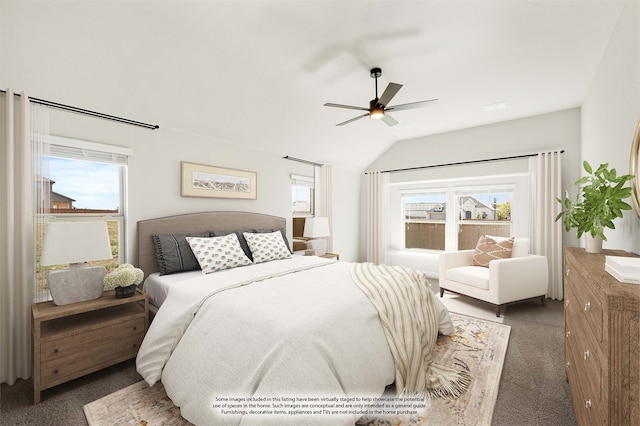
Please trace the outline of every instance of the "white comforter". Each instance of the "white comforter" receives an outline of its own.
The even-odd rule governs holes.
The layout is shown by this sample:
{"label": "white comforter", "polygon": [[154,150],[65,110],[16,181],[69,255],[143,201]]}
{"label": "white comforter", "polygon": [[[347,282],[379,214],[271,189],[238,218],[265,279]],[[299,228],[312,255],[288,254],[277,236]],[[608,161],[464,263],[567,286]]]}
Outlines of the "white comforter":
{"label": "white comforter", "polygon": [[394,363],[376,309],[352,281],[350,275],[351,264],[314,257],[293,257],[289,259],[227,270],[195,278],[178,291],[173,287],[150,327],[137,356],[137,370],[150,385],[161,379],[169,397],[179,407],[184,418],[197,425],[256,424],[312,424],[353,425],[358,415],[347,415],[282,417],[223,413],[221,408],[214,408],[215,402],[224,397],[380,396],[386,386],[394,381]]}

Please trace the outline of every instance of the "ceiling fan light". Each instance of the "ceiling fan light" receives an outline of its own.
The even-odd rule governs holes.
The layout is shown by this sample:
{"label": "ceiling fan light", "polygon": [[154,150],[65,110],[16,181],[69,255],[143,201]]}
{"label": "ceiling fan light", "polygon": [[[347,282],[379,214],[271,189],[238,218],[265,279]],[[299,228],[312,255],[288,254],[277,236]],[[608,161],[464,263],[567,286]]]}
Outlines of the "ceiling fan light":
{"label": "ceiling fan light", "polygon": [[373,108],[370,112],[369,116],[370,116],[371,119],[381,119],[384,115],[384,110],[380,108]]}

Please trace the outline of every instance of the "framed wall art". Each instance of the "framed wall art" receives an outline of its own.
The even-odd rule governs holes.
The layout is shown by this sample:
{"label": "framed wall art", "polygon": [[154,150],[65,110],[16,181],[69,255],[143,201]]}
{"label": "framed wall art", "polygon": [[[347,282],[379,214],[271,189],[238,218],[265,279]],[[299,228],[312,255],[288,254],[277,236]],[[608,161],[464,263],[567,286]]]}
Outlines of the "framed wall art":
{"label": "framed wall art", "polygon": [[257,199],[257,173],[253,172],[185,162],[181,162],[181,196],[190,197],[227,198],[242,199]]}

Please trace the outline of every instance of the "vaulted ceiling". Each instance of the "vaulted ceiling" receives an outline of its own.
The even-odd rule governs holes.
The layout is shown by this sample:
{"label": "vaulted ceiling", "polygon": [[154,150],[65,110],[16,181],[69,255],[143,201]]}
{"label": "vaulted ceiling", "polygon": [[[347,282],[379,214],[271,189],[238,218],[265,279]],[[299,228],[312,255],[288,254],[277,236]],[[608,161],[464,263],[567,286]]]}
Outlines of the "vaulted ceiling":
{"label": "vaulted ceiling", "polygon": [[[624,3],[616,0],[568,1],[507,0],[493,1],[342,0],[272,1],[46,1],[0,1],[1,85],[27,91],[34,96],[132,118],[250,148],[331,164],[341,168],[362,170],[396,141],[575,107],[581,105]],[[400,124],[394,127],[366,118],[338,128],[335,124],[356,116],[361,112],[322,106],[326,101],[365,107],[374,96],[374,81],[368,73],[373,66],[382,68],[379,93],[391,82],[403,84],[391,105],[436,98],[440,100],[424,108],[391,114]],[[485,106],[507,101],[508,108],[485,111]]]}

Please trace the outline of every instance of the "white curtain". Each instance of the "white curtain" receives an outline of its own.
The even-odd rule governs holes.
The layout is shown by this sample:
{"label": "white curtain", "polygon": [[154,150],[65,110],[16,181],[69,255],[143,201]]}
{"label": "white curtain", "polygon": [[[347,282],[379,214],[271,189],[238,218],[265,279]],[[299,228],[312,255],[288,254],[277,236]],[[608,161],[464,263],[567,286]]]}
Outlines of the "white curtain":
{"label": "white curtain", "polygon": [[322,217],[328,217],[330,231],[332,235],[326,238],[327,245],[326,246],[326,252],[333,253],[333,235],[334,231],[332,218],[333,214],[333,209],[332,202],[333,198],[332,191],[332,166],[326,165],[316,166],[315,165],[316,189],[320,191],[320,195],[321,205],[317,216]]}
{"label": "white curtain", "polygon": [[561,205],[555,200],[562,197],[562,184],[561,151],[552,151],[540,153],[536,156],[530,158],[529,169],[531,188],[530,192],[531,196],[532,212],[531,231],[532,253],[546,256],[549,264],[549,284],[546,296],[552,299],[563,300],[563,263],[562,240],[562,221],[555,222],[555,218],[560,211]]}
{"label": "white curtain", "polygon": [[34,220],[31,142],[30,144],[30,121],[29,98],[23,93],[17,97],[10,89],[1,95],[0,118],[0,197],[1,201],[0,214],[0,382],[12,385],[18,378],[27,379],[31,373],[31,346],[30,309],[33,298],[35,277]]}
{"label": "white curtain", "polygon": [[388,264],[389,255],[388,251],[389,231],[388,209],[389,203],[389,189],[390,177],[389,173],[379,172],[369,172],[367,176],[367,226],[366,230],[367,252],[367,262],[371,262],[377,264]]}

